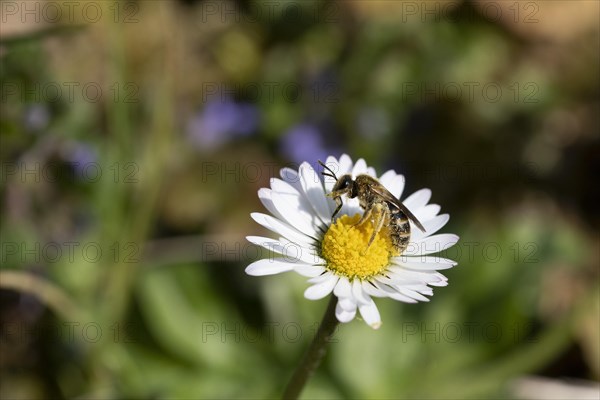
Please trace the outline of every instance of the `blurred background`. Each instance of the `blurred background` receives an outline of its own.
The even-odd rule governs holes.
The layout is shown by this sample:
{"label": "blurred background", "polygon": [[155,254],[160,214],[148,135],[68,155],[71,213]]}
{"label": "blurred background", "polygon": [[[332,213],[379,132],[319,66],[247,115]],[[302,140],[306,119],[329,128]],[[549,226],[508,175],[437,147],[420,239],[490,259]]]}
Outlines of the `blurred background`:
{"label": "blurred background", "polygon": [[377,301],[384,324],[377,332],[358,320],[340,327],[325,361],[304,392],[305,398],[598,398],[600,374],[599,193],[600,158],[599,5],[597,1],[205,1],[1,1],[0,5],[1,156],[0,397],[4,399],[71,398],[277,398],[314,333],[327,301],[304,300],[305,278],[291,274],[260,278],[245,276],[244,267],[267,255],[245,241],[245,235],[270,235],[249,218],[252,211],[265,211],[255,195],[280,169],[347,153],[355,160],[362,157],[380,173],[391,168],[407,176],[405,195],[426,186],[451,219],[444,231],[459,234],[462,241],[446,253],[460,264],[447,272],[449,287],[437,288],[431,302],[409,305],[382,299]]}

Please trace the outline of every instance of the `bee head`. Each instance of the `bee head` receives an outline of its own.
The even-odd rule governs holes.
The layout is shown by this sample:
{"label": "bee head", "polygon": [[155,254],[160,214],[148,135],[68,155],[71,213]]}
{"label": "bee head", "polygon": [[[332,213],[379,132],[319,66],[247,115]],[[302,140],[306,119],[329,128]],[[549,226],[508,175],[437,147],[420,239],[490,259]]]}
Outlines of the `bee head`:
{"label": "bee head", "polygon": [[335,198],[345,194],[352,199],[358,195],[356,186],[355,182],[349,174],[345,174],[338,179],[331,191],[330,196]]}
{"label": "bee head", "polygon": [[346,174],[338,178],[333,170],[319,160],[319,164],[324,168],[322,175],[330,177],[336,180],[336,182],[331,192],[326,195],[335,199],[336,199],[345,194],[352,198],[356,197],[358,194],[356,185],[350,174]]}

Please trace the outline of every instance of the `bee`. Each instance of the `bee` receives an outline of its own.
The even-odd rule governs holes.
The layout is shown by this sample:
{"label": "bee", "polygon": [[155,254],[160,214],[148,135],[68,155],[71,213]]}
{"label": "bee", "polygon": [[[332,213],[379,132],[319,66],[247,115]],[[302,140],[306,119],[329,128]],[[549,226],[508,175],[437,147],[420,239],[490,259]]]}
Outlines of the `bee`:
{"label": "bee", "polygon": [[324,168],[323,175],[331,177],[336,180],[331,192],[326,195],[334,199],[337,206],[332,215],[332,219],[337,215],[343,204],[341,196],[345,195],[351,198],[358,198],[360,206],[364,211],[363,215],[355,225],[359,225],[371,219],[374,229],[367,246],[367,250],[377,235],[385,225],[389,230],[391,239],[394,247],[401,253],[405,250],[409,243],[411,231],[409,220],[413,221],[416,226],[424,233],[425,228],[405,205],[382,185],[377,179],[365,174],[358,175],[354,181],[349,173],[338,178],[332,169],[319,160],[319,164]]}

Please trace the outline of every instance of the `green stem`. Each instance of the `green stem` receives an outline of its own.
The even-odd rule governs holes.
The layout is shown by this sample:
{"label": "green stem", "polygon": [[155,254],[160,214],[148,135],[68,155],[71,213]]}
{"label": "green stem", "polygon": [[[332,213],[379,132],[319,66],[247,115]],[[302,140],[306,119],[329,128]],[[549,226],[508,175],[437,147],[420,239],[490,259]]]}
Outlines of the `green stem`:
{"label": "green stem", "polygon": [[330,341],[339,322],[335,315],[335,311],[337,300],[336,295],[331,295],[329,303],[317,332],[311,344],[289,382],[283,394],[282,398],[286,400],[297,399],[302,391],[306,383],[321,363],[321,361],[326,352],[326,346]]}
{"label": "green stem", "polygon": [[83,310],[62,288],[51,282],[45,279],[23,271],[4,270],[0,272],[0,288],[19,291],[36,297],[45,305],[66,321],[80,321],[86,317]]}

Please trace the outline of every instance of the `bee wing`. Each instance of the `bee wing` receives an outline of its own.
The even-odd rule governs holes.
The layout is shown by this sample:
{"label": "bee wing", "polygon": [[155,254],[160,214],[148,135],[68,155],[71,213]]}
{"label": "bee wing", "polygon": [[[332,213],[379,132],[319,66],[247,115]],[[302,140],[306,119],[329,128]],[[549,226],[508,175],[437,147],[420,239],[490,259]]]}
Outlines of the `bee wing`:
{"label": "bee wing", "polygon": [[423,226],[409,209],[398,199],[391,193],[382,185],[378,185],[371,188],[374,192],[381,196],[385,201],[394,206],[404,213],[409,219],[413,221],[418,228],[423,232],[425,232],[425,228]]}

